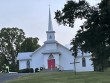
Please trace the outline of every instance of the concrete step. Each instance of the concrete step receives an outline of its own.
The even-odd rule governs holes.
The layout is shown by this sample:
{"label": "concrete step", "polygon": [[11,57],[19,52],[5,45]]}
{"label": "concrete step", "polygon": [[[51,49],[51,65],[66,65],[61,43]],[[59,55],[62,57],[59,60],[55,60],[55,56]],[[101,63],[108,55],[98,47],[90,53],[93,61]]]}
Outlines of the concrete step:
{"label": "concrete step", "polygon": [[54,69],[43,69],[42,72],[56,72],[60,71],[56,68]]}

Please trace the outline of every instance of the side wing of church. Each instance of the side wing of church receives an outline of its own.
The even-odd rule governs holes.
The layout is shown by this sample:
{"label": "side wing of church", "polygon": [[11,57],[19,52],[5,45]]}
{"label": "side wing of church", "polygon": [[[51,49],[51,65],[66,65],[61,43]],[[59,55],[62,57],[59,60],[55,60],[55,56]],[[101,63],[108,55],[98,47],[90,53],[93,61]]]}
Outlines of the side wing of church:
{"label": "side wing of church", "polygon": [[55,40],[55,30],[54,32],[51,19],[50,8],[49,10],[49,18],[48,27],[48,31],[46,31],[47,35],[47,39],[42,46],[33,52],[30,52],[18,53],[17,60],[19,60],[19,70],[29,68],[33,68],[35,70],[37,68],[41,69],[39,68],[43,67],[45,69],[49,69],[53,70],[51,69],[67,70],[76,70],[77,72],[82,71],[94,71],[94,69],[92,65],[90,64],[92,64],[91,57],[89,54],[85,54],[84,56],[81,56],[80,52],[79,54],[75,61],[76,64],[75,65],[77,67],[74,67],[74,58],[72,55],[72,52],[67,48],[62,45]]}

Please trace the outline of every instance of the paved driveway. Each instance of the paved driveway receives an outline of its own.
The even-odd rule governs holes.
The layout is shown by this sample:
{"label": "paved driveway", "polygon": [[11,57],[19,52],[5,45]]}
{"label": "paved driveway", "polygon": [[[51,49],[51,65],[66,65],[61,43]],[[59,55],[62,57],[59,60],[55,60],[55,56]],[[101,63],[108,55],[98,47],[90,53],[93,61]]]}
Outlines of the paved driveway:
{"label": "paved driveway", "polygon": [[16,79],[17,78],[24,75],[27,75],[27,73],[4,73],[6,74],[1,74],[0,77],[0,83],[4,83],[4,81]]}

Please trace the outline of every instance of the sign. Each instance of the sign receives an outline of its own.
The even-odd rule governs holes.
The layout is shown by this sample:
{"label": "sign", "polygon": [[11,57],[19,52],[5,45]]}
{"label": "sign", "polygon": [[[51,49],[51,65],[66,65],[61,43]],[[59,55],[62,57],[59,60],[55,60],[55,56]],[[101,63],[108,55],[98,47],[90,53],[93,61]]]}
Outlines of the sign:
{"label": "sign", "polygon": [[73,63],[69,63],[72,64],[79,63],[81,62],[71,62]]}

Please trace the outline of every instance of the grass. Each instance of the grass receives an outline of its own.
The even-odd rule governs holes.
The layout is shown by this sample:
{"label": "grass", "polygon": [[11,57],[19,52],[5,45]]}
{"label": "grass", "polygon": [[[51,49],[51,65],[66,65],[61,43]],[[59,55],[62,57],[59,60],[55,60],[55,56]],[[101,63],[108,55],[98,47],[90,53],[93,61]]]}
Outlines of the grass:
{"label": "grass", "polygon": [[4,75],[2,74],[4,73],[0,73],[0,76]]}
{"label": "grass", "polygon": [[7,83],[110,83],[110,72],[89,72],[77,73],[76,75],[72,72],[44,72],[46,73],[41,72],[40,73],[36,73],[26,76],[21,77],[15,80],[6,82]]}

